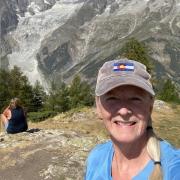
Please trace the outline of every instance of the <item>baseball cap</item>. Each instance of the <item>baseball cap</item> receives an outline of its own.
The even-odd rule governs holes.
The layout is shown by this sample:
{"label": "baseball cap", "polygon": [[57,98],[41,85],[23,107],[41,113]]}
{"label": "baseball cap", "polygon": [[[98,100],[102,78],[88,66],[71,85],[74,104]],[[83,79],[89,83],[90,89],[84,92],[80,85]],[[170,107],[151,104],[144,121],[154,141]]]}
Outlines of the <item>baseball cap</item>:
{"label": "baseball cap", "polygon": [[114,60],[106,62],[103,65],[99,70],[97,80],[95,92],[96,96],[100,96],[119,86],[126,85],[132,85],[143,89],[149,93],[153,96],[155,95],[151,82],[150,83],[151,76],[147,71],[145,65],[139,62],[133,60],[125,59],[117,59],[119,60]]}

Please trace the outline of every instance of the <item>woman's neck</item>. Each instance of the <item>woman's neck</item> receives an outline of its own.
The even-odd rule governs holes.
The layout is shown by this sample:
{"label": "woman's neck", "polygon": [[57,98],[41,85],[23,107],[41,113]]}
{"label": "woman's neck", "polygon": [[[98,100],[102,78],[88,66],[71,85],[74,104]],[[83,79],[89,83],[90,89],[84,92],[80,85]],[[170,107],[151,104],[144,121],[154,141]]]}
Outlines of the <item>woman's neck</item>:
{"label": "woman's neck", "polygon": [[146,146],[147,142],[147,139],[143,141],[138,141],[133,143],[125,144],[114,142],[114,153],[112,165],[112,176],[114,176],[113,180],[116,179],[127,179],[125,180],[131,179],[139,173],[146,165],[149,162],[150,158],[148,154]]}

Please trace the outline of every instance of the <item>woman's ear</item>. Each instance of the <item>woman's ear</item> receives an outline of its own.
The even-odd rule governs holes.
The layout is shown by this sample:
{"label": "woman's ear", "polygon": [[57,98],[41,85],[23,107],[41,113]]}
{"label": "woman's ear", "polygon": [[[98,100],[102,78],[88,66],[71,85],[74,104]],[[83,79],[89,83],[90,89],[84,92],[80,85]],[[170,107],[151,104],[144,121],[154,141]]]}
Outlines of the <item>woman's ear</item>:
{"label": "woman's ear", "polygon": [[103,119],[102,116],[100,106],[100,97],[95,96],[97,97],[95,97],[96,106],[96,110],[98,117],[102,120]]}

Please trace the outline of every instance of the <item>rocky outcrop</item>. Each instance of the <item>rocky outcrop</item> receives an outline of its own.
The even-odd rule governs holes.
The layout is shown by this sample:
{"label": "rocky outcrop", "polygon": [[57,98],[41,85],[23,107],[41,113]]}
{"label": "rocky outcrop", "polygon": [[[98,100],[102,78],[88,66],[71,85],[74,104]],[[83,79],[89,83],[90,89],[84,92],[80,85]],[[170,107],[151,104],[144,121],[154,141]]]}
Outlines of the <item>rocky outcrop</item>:
{"label": "rocky outcrop", "polygon": [[35,11],[44,11],[50,8],[55,4],[55,0],[45,0],[47,1],[41,0],[20,0],[22,1],[14,0],[10,0],[6,1],[0,1],[0,43],[0,67],[3,68],[7,68],[8,64],[9,66],[7,55],[8,54],[12,53],[13,46],[15,46],[17,45],[13,43],[13,39],[7,34],[9,33],[14,30],[15,30],[18,24],[19,18],[20,17],[24,17],[27,12],[30,14],[35,14]]}
{"label": "rocky outcrop", "polygon": [[25,74],[27,75],[32,83],[38,80],[44,83],[48,82],[53,79],[59,81],[59,79],[66,82],[70,81],[75,74],[80,73],[82,77],[87,79],[94,84],[98,67],[105,61],[116,57],[121,54],[120,50],[122,46],[130,37],[134,37],[141,41],[145,42],[151,49],[151,54],[156,66],[156,74],[158,78],[168,77],[179,83],[180,83],[179,65],[180,51],[179,47],[180,35],[179,17],[180,7],[177,1],[172,0],[168,1],[164,0],[154,1],[155,0],[143,1],[131,0],[127,1],[123,0],[72,0],[61,1],[51,0],[33,0],[29,1],[23,0],[21,6],[17,0],[15,9],[19,9],[18,13],[19,19],[16,30],[8,34],[8,40],[3,41],[4,47],[8,47],[5,42],[9,42],[12,51],[6,51],[7,58],[11,69],[14,65],[20,66]]}
{"label": "rocky outcrop", "polygon": [[[103,13],[106,7],[107,2],[104,0],[98,1],[100,0],[90,0],[85,2],[79,10],[71,17],[67,20],[65,24],[56,29],[48,38],[44,39],[41,43],[41,47],[38,52],[36,56],[39,64],[39,68],[44,70],[43,71],[46,75],[50,73],[51,72],[50,78],[53,77],[59,79],[58,74],[57,76],[56,72],[62,72],[61,77],[63,73],[64,72],[78,64],[83,59],[82,54],[86,54],[83,49],[84,49],[85,43],[81,36],[82,36],[80,29],[84,24],[90,22],[94,17]],[[66,79],[68,78],[63,78]]]}
{"label": "rocky outcrop", "polygon": [[100,141],[98,138],[86,136],[82,134],[75,132],[71,131],[55,130],[40,130],[33,133],[26,132],[14,135],[0,134],[0,153],[1,165],[0,169],[1,179],[6,180],[12,180],[16,179],[23,180],[37,180],[50,179],[54,180],[65,179],[76,179],[78,180],[83,179],[85,162],[88,153],[92,147],[96,142]]}
{"label": "rocky outcrop", "polygon": [[7,54],[12,53],[10,45],[6,37],[6,34],[12,30],[15,29],[18,23],[17,16],[14,8],[11,8],[15,5],[10,1],[11,2],[5,1],[0,1],[0,35],[0,67],[6,67],[8,64],[8,59],[6,58]]}
{"label": "rocky outcrop", "polygon": [[106,141],[104,136],[101,135],[101,130],[94,128],[101,124],[95,117],[94,111],[90,110],[83,109],[81,112],[77,112],[72,114],[61,114],[53,118],[43,122],[39,123],[29,123],[30,129],[26,132],[10,135],[12,134],[0,133],[0,157],[1,161],[0,172],[1,176],[0,179],[7,180],[15,180],[13,179],[23,180],[83,180],[84,173],[85,169],[85,162],[88,154],[91,149],[98,143]]}

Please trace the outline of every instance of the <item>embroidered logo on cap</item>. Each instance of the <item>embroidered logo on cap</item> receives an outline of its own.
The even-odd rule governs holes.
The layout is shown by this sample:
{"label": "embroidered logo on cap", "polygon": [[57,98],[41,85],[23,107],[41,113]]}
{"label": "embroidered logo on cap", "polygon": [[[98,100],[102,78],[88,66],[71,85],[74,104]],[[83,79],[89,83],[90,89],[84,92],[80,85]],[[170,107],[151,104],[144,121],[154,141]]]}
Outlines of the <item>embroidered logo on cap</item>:
{"label": "embroidered logo on cap", "polygon": [[113,70],[116,71],[134,71],[134,64],[132,63],[114,63]]}

